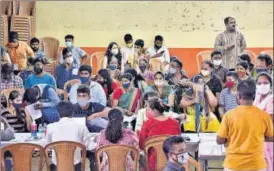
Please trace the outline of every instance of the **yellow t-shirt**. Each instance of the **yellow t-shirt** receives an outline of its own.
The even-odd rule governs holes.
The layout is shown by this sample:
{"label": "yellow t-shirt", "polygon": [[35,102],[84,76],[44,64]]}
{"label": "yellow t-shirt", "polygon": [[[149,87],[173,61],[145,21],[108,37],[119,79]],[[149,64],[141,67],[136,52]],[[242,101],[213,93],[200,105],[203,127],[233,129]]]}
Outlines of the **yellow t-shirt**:
{"label": "yellow t-shirt", "polygon": [[265,112],[254,106],[238,106],[238,107],[226,113],[223,118],[218,134],[219,137],[227,139],[227,144],[226,157],[224,163],[224,167],[235,170],[252,170],[263,169],[267,167],[264,157],[264,136],[273,137],[273,124],[270,116]]}

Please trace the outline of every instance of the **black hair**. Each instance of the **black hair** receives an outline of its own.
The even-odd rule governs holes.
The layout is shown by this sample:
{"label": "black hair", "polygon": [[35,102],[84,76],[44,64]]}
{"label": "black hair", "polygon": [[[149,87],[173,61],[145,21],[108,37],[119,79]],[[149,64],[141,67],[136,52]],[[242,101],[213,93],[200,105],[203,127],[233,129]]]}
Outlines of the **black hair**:
{"label": "black hair", "polygon": [[129,69],[126,69],[124,73],[129,73],[133,76],[134,80],[134,87],[138,88],[138,82],[140,81],[144,81],[145,79],[139,74],[138,74],[136,70],[132,68],[127,68]]}
{"label": "black hair", "polygon": [[69,101],[60,101],[57,105],[56,107],[59,114],[60,118],[67,117],[72,117],[72,116],[74,112],[74,105]]}
{"label": "black hair", "polygon": [[17,39],[18,41],[18,32],[12,31],[10,31],[9,36],[9,41],[10,43],[13,39]]}
{"label": "black hair", "polygon": [[172,57],[170,62],[176,62],[180,68],[181,70],[183,66],[183,65],[181,61],[176,57],[173,58]]}
{"label": "black hair", "polygon": [[242,61],[238,62],[236,66],[240,65],[241,66],[246,70],[250,67],[249,66],[247,62],[245,61]]}
{"label": "black hair", "polygon": [[214,50],[211,54],[211,58],[212,60],[213,56],[217,55],[221,55],[222,57],[222,52],[218,50]]}
{"label": "black hair", "polygon": [[163,114],[167,109],[167,107],[162,101],[159,97],[155,97],[148,100],[149,107],[153,110],[156,109],[158,111],[159,111],[160,114]]}
{"label": "black hair", "polygon": [[121,110],[116,108],[109,110],[108,117],[109,121],[105,132],[105,136],[108,141],[114,144],[118,142],[123,136],[122,130],[123,128],[123,114]]}
{"label": "black hair", "polygon": [[13,64],[7,63],[6,64],[2,64],[1,69],[1,74],[3,75],[8,74],[12,74],[14,70],[14,68]]}
{"label": "black hair", "polygon": [[125,34],[124,36],[124,40],[126,43],[130,41],[131,40],[133,40],[133,38],[131,34]]}
{"label": "black hair", "polygon": [[48,62],[46,58],[35,58],[32,63],[34,65],[38,62],[43,63],[41,64],[46,65]]}
{"label": "black hair", "polygon": [[165,80],[165,76],[163,72],[159,71],[158,71],[154,74],[154,78],[156,78],[156,75],[160,74]]}
{"label": "black hair", "polygon": [[204,83],[204,78],[200,75],[195,75],[197,76],[193,77],[192,82],[193,82],[197,84],[198,84],[200,79],[202,79]]}
{"label": "black hair", "polygon": [[144,46],[144,41],[141,39],[137,39],[134,44],[137,46],[140,46],[142,49]]}
{"label": "black hair", "polygon": [[226,77],[231,76],[236,80],[240,79],[239,78],[239,77],[236,71],[229,71],[228,73],[227,71]]}
{"label": "black hair", "polygon": [[[111,42],[108,46],[106,52],[105,51],[105,55],[107,58],[107,64],[109,64],[111,60],[112,56],[111,50],[113,46],[114,45],[118,46],[119,45],[115,42]],[[114,56],[117,58],[118,62],[118,67],[120,70],[121,64],[122,56],[119,48],[118,54]]]}
{"label": "black hair", "polygon": [[83,71],[87,71],[90,73],[88,74],[92,74],[92,70],[91,66],[87,65],[81,65],[79,69],[79,73],[81,73]]}
{"label": "black hair", "polygon": [[239,57],[242,61],[246,61],[249,65],[251,62],[251,60],[249,55],[244,53],[245,54],[241,54]]}
{"label": "black hair", "polygon": [[262,72],[258,74],[256,78],[256,83],[258,81],[259,77],[264,76],[267,78],[270,83],[271,87],[273,82],[273,77],[269,74],[265,72]]}
{"label": "black hair", "polygon": [[134,80],[133,79],[133,78],[132,74],[128,73],[125,73],[123,74],[121,79],[125,78],[129,80],[130,81]]}
{"label": "black hair", "polygon": [[194,95],[194,89],[192,88],[187,88],[184,93],[186,96],[193,97]]}
{"label": "black hair", "polygon": [[257,60],[258,59],[262,61],[265,61],[267,67],[271,65],[272,65],[272,60],[270,56],[271,55],[266,54],[262,53],[264,54],[260,54],[257,56]]}
{"label": "black hair", "polygon": [[[8,99],[9,100],[13,101],[14,100],[21,95],[19,91],[15,90],[14,90],[10,92]],[[24,122],[25,122],[24,119],[25,121],[25,117],[26,116],[22,115],[22,110],[21,110],[17,108],[16,109],[16,116],[18,117],[19,121]]]}
{"label": "black hair", "polygon": [[225,24],[228,24],[230,18],[231,19],[236,19],[230,16],[229,16],[225,18],[224,21]]}
{"label": "black hair", "polygon": [[62,51],[62,56],[64,57],[67,53],[71,52],[71,50],[67,48],[64,48]]}
{"label": "black hair", "polygon": [[158,97],[159,95],[159,93],[155,91],[149,91],[145,93],[144,96],[144,100],[146,100],[147,102],[148,98],[154,97]]}
{"label": "black hair", "polygon": [[185,141],[183,137],[181,136],[172,136],[168,138],[164,141],[163,146],[163,150],[166,156],[167,157],[168,157],[168,153],[172,152],[173,150],[173,146],[174,144],[185,143]]}
{"label": "black hair", "polygon": [[254,100],[256,91],[256,85],[254,81],[252,80],[244,80],[240,82],[237,87],[237,90],[240,97],[241,98],[245,100]]}
{"label": "black hair", "polygon": [[30,40],[30,44],[37,43],[39,44],[40,42],[38,38],[34,37]]}
{"label": "black hair", "polygon": [[27,102],[31,104],[35,103],[40,99],[36,97],[40,96],[39,95],[39,90],[37,88],[33,87],[26,89],[23,96],[23,102]]}
{"label": "black hair", "polygon": [[74,36],[70,34],[69,34],[65,36],[65,41],[66,39],[70,39],[74,40]]}
{"label": "black hair", "polygon": [[210,68],[213,68],[214,66],[212,62],[213,61],[208,60],[204,60],[202,63],[202,65],[206,64],[209,65]]}
{"label": "black hair", "polygon": [[88,86],[84,84],[83,84],[79,86],[77,90],[77,94],[84,93],[88,94],[90,97],[90,90],[89,86]]}
{"label": "black hair", "polygon": [[157,41],[157,40],[162,42],[164,40],[162,36],[161,35],[157,35],[156,37],[155,35],[155,41]]}
{"label": "black hair", "polygon": [[98,75],[99,75],[105,79],[106,81],[108,91],[107,95],[108,93],[108,98],[109,96],[113,91],[112,87],[112,83],[113,81],[107,69],[101,69],[98,71]]}

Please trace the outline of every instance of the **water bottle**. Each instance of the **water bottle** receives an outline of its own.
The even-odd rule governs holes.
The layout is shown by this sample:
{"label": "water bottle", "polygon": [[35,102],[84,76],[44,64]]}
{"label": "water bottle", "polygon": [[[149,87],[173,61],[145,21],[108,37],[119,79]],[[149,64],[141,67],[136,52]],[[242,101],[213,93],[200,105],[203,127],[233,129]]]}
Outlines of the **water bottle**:
{"label": "water bottle", "polygon": [[34,120],[31,125],[31,136],[32,138],[36,138],[37,136],[37,126]]}
{"label": "water bottle", "polygon": [[44,138],[44,128],[43,124],[40,124],[38,128],[38,135],[40,138]]}

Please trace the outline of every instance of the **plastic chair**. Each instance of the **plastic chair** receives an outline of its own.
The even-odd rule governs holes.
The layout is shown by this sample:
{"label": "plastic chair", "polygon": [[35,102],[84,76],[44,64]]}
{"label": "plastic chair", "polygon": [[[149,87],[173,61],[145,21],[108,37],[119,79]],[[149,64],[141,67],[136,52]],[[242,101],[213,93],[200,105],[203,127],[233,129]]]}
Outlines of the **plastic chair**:
{"label": "plastic chair", "polygon": [[76,148],[80,148],[82,157],[81,158],[81,170],[84,171],[85,171],[86,150],[86,147],[82,144],[77,142],[67,141],[58,141],[60,142],[56,142],[48,144],[44,149],[45,156],[46,160],[46,166],[48,171],[50,171],[50,157],[47,155],[51,149],[55,151],[57,163],[56,162],[57,165],[56,166],[58,171],[74,171],[74,156]]}
{"label": "plastic chair", "polygon": [[31,16],[35,14],[35,0],[34,2],[22,1],[13,1],[13,15],[27,16]]}
{"label": "plastic chair", "polygon": [[162,71],[163,62],[161,60],[157,59],[150,59],[149,64],[150,62],[150,68],[153,72]]}
{"label": "plastic chair", "polygon": [[273,49],[271,50],[270,48],[269,50],[265,50],[259,53],[262,54],[268,54],[271,58],[273,61]]}
{"label": "plastic chair", "polygon": [[[8,102],[8,98],[11,91],[15,90],[19,91],[19,93],[23,95],[25,91],[23,88],[8,88],[10,89],[5,89],[1,91],[1,96],[4,95],[7,101]],[[7,107],[9,107],[9,102],[8,104],[7,102]]]}
{"label": "plastic chair", "polygon": [[93,61],[91,62],[92,64],[94,59],[96,59],[96,69],[92,71],[94,72],[92,73],[97,73],[99,70],[103,68],[104,61],[105,57],[105,52],[96,52],[94,53],[90,56],[91,57],[89,58]]}
{"label": "plastic chair", "polygon": [[132,152],[134,156],[133,165],[134,163],[134,170],[137,171],[138,169],[139,154],[139,150],[134,147],[127,145],[105,145],[107,146],[100,147],[96,152],[96,160],[98,168],[99,171],[101,167],[100,158],[103,153],[106,153],[108,157],[109,169],[107,170],[112,171],[124,171],[128,170],[126,168],[127,157],[129,152]]}
{"label": "plastic chair", "polygon": [[27,43],[33,35],[32,20],[32,16],[19,16],[13,15],[11,18],[11,26],[10,30],[18,32],[18,34],[19,40],[23,41]]}
{"label": "plastic chair", "polygon": [[15,144],[7,145],[1,149],[1,164],[2,170],[5,170],[5,162],[4,155],[6,151],[10,151],[12,155],[13,163],[13,171],[29,171],[31,170],[32,162],[32,154],[34,150],[39,150],[40,154],[39,166],[38,170],[41,171],[42,171],[44,154],[44,151],[42,146],[36,144],[26,143],[17,143]]}
{"label": "plastic chair", "polygon": [[53,37],[44,37],[40,39],[41,41],[42,50],[43,50],[47,57],[52,59],[53,61],[57,61],[58,57],[58,51],[60,43],[59,40]]}
{"label": "plastic chair", "polygon": [[189,156],[188,161],[188,163],[182,166],[185,168],[185,171],[191,171],[190,167],[192,164],[195,168],[195,171],[202,171],[199,161],[198,163],[196,160]]}
{"label": "plastic chair", "polygon": [[81,65],[87,65],[92,66],[92,62],[93,56],[91,55],[87,55],[89,56],[85,59],[83,61],[81,57]]}
{"label": "plastic chair", "polygon": [[2,15],[1,18],[1,43],[2,45],[6,45],[8,42],[8,17],[6,15]]}
{"label": "plastic chair", "polygon": [[158,170],[163,170],[165,167],[167,161],[166,157],[162,148],[163,148],[163,144],[165,140],[169,137],[171,136],[169,135],[158,135],[160,136],[155,136],[148,138],[145,142],[144,149],[145,157],[145,161],[147,170],[151,170],[149,168],[149,151],[152,147],[156,152],[156,165],[155,169]]}
{"label": "plastic chair", "polygon": [[12,1],[1,1],[2,15],[1,16],[5,15],[10,16],[12,12]]}
{"label": "plastic chair", "polygon": [[200,66],[203,61],[206,60],[211,60],[211,55],[212,51],[208,50],[204,51],[202,51],[197,54],[196,57],[197,62],[198,72],[200,70]]}
{"label": "plastic chair", "polygon": [[78,79],[75,79],[67,81],[64,85],[64,93],[63,91],[64,95],[64,100],[68,100],[68,94],[67,89],[68,91],[68,86],[72,86],[78,83],[80,83],[80,80]]}

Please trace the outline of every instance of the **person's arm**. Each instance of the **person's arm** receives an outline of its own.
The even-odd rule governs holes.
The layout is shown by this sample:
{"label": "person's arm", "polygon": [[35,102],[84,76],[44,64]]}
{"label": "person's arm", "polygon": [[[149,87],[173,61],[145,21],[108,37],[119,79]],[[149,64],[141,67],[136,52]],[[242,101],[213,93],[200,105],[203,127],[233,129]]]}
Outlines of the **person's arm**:
{"label": "person's arm", "polygon": [[26,44],[26,52],[27,56],[31,58],[35,58],[34,52],[33,51],[30,47],[30,46]]}
{"label": "person's arm", "polygon": [[224,95],[224,91],[223,89],[220,95],[219,102],[219,107],[218,109],[221,119],[225,113],[224,106],[224,102],[225,98]]}
{"label": "person's arm", "polygon": [[174,106],[175,97],[174,93],[170,93],[168,97],[168,103],[169,107],[173,108]]}
{"label": "person's arm", "polygon": [[105,107],[103,111],[91,114],[91,115],[87,117],[87,120],[91,120],[99,117],[108,117],[108,114],[111,109],[112,108],[106,107]]}
{"label": "person's arm", "polygon": [[146,122],[144,123],[139,136],[139,145],[140,149],[142,149],[143,151],[144,147],[145,141],[147,137],[148,129],[147,131],[148,123],[149,122]]}
{"label": "person's arm", "polygon": [[274,132],[273,127],[273,123],[272,118],[268,115],[266,118],[266,123],[265,121],[266,125],[265,136],[265,141],[268,142],[274,142],[273,135],[273,130]]}
{"label": "person's arm", "polygon": [[118,106],[119,101],[119,97],[120,98],[122,94],[122,90],[119,88],[115,90],[114,90],[113,94],[112,98],[113,96],[112,106],[113,108]]}
{"label": "person's arm", "polygon": [[50,75],[51,79],[50,77],[50,83],[48,84],[52,85],[56,90],[57,86],[56,81],[54,77]]}
{"label": "person's arm", "polygon": [[165,49],[164,55],[165,61],[165,63],[170,63],[170,54],[168,49],[166,47]]}
{"label": "person's arm", "polygon": [[82,59],[83,60],[87,59],[87,54],[83,49],[79,48],[79,53]]}
{"label": "person's arm", "polygon": [[96,90],[92,91],[98,100],[100,104],[103,104],[101,105],[106,106],[107,102],[106,96],[104,90],[100,84],[98,84],[95,86],[95,89]]}
{"label": "person's arm", "polygon": [[227,143],[227,139],[229,135],[228,136],[229,128],[227,115],[224,115],[223,119],[220,126],[219,130],[217,134],[217,138],[216,140],[217,144],[225,144]]}
{"label": "person's arm", "polygon": [[216,38],[215,40],[214,47],[216,50],[219,50],[223,52],[225,51],[225,47],[223,41],[223,35],[222,37],[223,33],[220,33]]}
{"label": "person's arm", "polygon": [[144,122],[145,109],[140,109],[137,114],[136,122],[135,129],[136,134],[139,136],[142,126]]}
{"label": "person's arm", "polygon": [[5,118],[1,116],[1,118],[0,123],[4,125],[4,128],[3,131],[1,126],[1,141],[9,141],[14,138],[14,129],[10,126],[8,122]]}
{"label": "person's arm", "polygon": [[9,54],[6,52],[5,52],[2,57],[3,58],[3,62],[7,63],[11,63],[11,60]]}
{"label": "person's arm", "polygon": [[42,102],[43,107],[55,107],[60,101],[60,100],[56,92],[53,88],[49,88],[48,91],[49,102]]}
{"label": "person's arm", "polygon": [[212,92],[208,87],[206,84],[205,88],[206,86],[205,91],[206,97],[211,108],[214,109],[216,108],[214,107],[216,107],[218,103],[217,99]]}
{"label": "person's arm", "polygon": [[247,47],[245,38],[243,34],[241,34],[241,38],[242,36],[241,40],[240,45],[241,52],[243,52],[246,48]]}
{"label": "person's arm", "polygon": [[77,102],[77,92],[78,84],[72,86],[68,95],[69,97],[69,101],[73,103],[74,104],[78,103]]}

